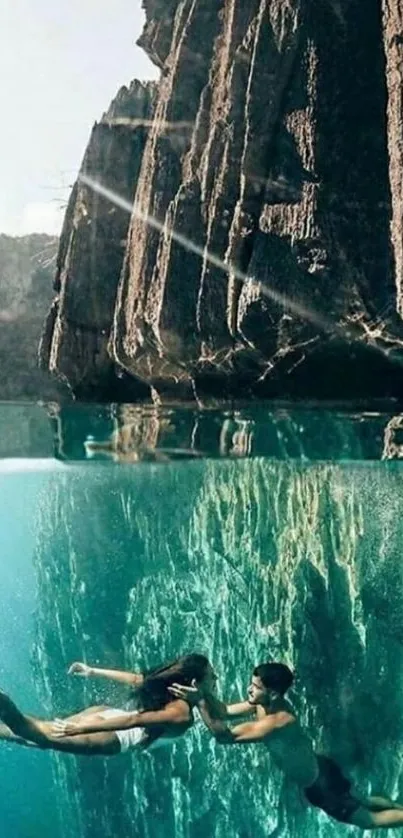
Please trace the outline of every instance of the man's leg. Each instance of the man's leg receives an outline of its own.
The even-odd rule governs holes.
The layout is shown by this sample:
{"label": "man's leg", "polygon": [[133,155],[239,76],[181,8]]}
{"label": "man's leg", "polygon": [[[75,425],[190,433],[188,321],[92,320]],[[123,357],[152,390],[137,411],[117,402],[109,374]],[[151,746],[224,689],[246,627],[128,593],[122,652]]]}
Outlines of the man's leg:
{"label": "man's leg", "polygon": [[362,795],[354,791],[354,797],[363,808],[376,812],[393,809],[399,810],[403,810],[403,804],[399,801],[394,801],[390,798],[384,795],[372,795],[368,796]]}
{"label": "man's leg", "polygon": [[378,795],[372,795],[363,801],[364,806],[372,811],[382,811],[388,809],[403,810],[403,804],[398,801],[394,801],[390,798]]}
{"label": "man's leg", "polygon": [[390,809],[386,809],[382,811],[376,812],[360,806],[351,816],[348,822],[352,825],[360,827],[364,829],[372,830],[382,828],[390,828],[403,827],[403,810]]}

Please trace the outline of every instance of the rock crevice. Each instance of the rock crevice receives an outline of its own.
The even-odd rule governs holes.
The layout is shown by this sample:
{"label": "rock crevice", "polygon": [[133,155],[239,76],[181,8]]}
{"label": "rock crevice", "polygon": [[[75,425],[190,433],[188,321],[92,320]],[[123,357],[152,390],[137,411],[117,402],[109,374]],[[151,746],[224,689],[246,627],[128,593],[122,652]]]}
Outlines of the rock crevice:
{"label": "rock crevice", "polygon": [[[155,93],[142,94],[142,115],[149,127],[104,119],[94,130],[82,169],[135,205],[132,218],[80,184],[73,191],[59,255],[59,312],[51,321],[44,360],[51,370],[66,377],[76,395],[107,393],[120,372],[121,392],[197,398],[205,395],[338,397],[395,396],[402,392],[402,325],[401,100],[401,13],[398,0],[348,0],[252,0],[246,4],[241,0],[146,0],[146,26],[139,42],[162,71]],[[134,82],[134,101],[144,88]]]}

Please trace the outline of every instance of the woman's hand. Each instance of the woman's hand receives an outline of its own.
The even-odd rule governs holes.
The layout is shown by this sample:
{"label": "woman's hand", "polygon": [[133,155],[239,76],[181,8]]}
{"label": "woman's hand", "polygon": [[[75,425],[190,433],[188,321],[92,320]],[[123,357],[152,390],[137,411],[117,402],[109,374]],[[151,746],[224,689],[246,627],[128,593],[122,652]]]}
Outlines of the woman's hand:
{"label": "woman's hand", "polygon": [[175,683],[170,687],[168,687],[168,691],[174,696],[179,699],[185,700],[189,704],[192,706],[196,706],[204,697],[204,693],[202,687],[196,685],[195,679],[192,679],[191,686]]}
{"label": "woman's hand", "polygon": [[82,677],[89,677],[92,673],[92,668],[86,664],[82,662],[74,662],[68,669],[68,675],[74,675]]}
{"label": "woman's hand", "polygon": [[67,720],[56,718],[52,724],[52,728],[51,732],[53,736],[57,738],[61,738],[67,736],[76,735],[82,732],[80,727],[77,723]]}

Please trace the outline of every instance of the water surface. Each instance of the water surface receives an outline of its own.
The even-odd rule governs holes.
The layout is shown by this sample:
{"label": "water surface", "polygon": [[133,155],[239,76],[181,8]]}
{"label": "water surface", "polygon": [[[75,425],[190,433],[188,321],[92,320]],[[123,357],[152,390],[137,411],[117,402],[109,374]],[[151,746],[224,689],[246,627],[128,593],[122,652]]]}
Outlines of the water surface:
{"label": "water surface", "polygon": [[[392,417],[317,411],[239,411],[235,413],[173,411],[159,418],[152,411],[139,416],[131,409],[132,430],[121,432],[121,416],[109,408],[74,409],[50,418],[43,408],[0,409],[0,425],[14,442],[0,472],[1,587],[0,591],[1,685],[28,711],[49,715],[66,713],[103,700],[117,706],[128,698],[124,690],[95,681],[77,681],[65,674],[73,659],[111,667],[138,669],[195,649],[209,655],[219,673],[221,693],[231,701],[243,695],[252,666],[262,659],[282,659],[297,670],[293,699],[317,746],[334,755],[362,789],[398,794],[403,740],[402,471],[399,459],[387,459]],[[198,725],[170,750],[104,760],[31,752],[15,746],[0,745],[1,788],[0,815],[7,837],[101,838],[201,838],[334,837],[348,834],[347,828],[306,807],[271,764],[264,747],[222,748]],[[102,451],[90,447],[95,440],[109,443]]]}

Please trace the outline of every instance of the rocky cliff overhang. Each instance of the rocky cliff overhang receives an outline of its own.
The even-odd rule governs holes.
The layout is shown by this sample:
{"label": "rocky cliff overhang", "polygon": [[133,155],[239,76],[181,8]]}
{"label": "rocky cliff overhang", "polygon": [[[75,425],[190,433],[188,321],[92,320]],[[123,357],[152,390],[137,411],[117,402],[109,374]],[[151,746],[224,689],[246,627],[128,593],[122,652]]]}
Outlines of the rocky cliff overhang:
{"label": "rocky cliff overhang", "polygon": [[[134,83],[125,106],[95,126],[81,171],[89,181],[77,183],[67,212],[59,257],[56,303],[47,325],[42,354],[44,364],[67,380],[77,397],[118,399],[220,396],[346,397],[397,396],[403,392],[402,255],[402,16],[400,0],[346,0],[169,0],[145,0],[146,24],[140,43],[162,72],[156,90]],[[134,206],[132,216],[102,192],[105,187]]]}

